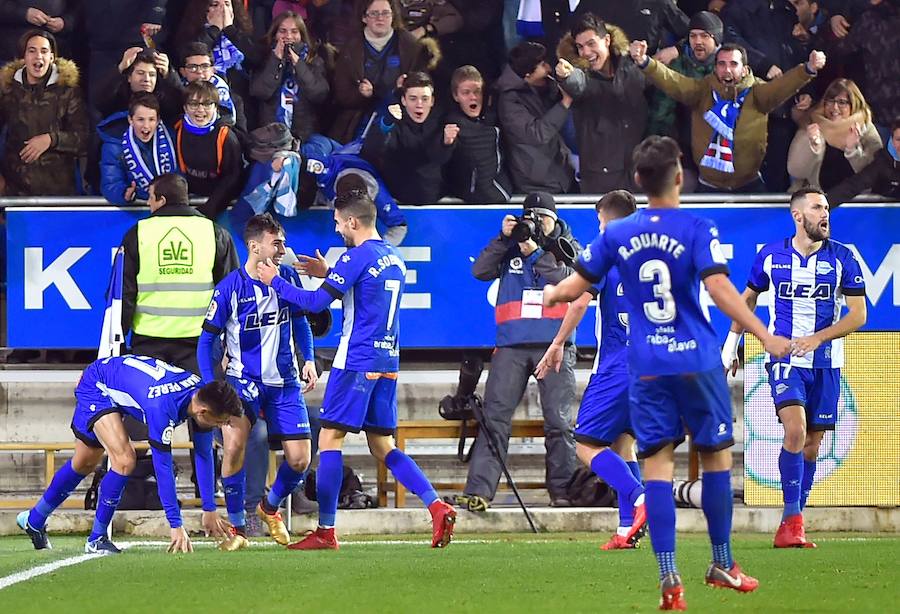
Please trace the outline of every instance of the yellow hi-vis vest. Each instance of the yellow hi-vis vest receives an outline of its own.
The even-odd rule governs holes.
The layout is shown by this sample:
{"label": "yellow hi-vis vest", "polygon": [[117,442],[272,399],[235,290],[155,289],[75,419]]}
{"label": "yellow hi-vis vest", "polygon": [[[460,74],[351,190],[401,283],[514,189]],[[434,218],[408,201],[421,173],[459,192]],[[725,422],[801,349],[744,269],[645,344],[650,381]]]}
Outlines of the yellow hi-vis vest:
{"label": "yellow hi-vis vest", "polygon": [[136,334],[160,338],[184,338],[199,337],[202,324],[211,299],[214,287],[212,272],[216,251],[215,228],[210,220],[197,216],[152,216],[138,222],[137,236],[139,260],[136,307],[132,329]]}

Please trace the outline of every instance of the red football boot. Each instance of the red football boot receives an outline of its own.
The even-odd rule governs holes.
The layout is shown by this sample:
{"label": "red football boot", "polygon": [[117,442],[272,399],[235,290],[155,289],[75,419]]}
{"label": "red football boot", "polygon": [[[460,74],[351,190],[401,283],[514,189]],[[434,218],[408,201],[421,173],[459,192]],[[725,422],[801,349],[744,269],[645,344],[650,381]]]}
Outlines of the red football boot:
{"label": "red football boot", "polygon": [[617,533],[612,536],[612,537],[607,543],[600,546],[600,549],[605,551],[623,549],[637,549],[637,540],[627,538]]}
{"label": "red football boot", "polygon": [[802,514],[796,514],[784,519],[777,530],[774,540],[774,548],[814,548],[817,546],[812,542],[807,541],[804,527]]}
{"label": "red football boot", "polygon": [[636,541],[635,537],[645,526],[647,519],[645,502],[639,505],[634,507],[633,516],[633,522],[629,531],[624,538],[629,542]]}
{"label": "red football boot", "polygon": [[438,499],[433,502],[428,508],[431,514],[433,527],[432,544],[432,548],[442,548],[447,546],[451,541],[457,515],[455,508],[450,504]]}
{"label": "red football boot", "polygon": [[712,563],[706,572],[705,583],[709,586],[720,588],[727,588],[742,592],[751,592],[760,586],[758,580],[743,573],[739,565],[735,562],[731,569],[727,570],[722,566],[716,563]]}
{"label": "red football boot", "polygon": [[287,549],[296,550],[338,550],[339,546],[335,534],[335,529],[332,527],[328,528],[319,527],[314,531],[309,531],[303,539],[287,546]]}
{"label": "red football boot", "polygon": [[679,575],[675,573],[670,573],[665,575],[660,583],[662,593],[659,605],[659,610],[672,610],[683,611],[687,610],[687,605],[684,596],[684,591],[681,579]]}

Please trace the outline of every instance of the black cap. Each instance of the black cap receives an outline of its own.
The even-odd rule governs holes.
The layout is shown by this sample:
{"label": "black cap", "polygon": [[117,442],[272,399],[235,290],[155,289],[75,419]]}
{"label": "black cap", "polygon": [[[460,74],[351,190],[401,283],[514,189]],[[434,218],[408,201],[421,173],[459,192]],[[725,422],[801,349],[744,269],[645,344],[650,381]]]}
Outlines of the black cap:
{"label": "black cap", "polygon": [[553,197],[550,193],[541,191],[542,192],[534,192],[527,195],[524,200],[523,205],[523,210],[533,210],[540,214],[550,216],[555,220],[558,219],[555,202]]}
{"label": "black cap", "polygon": [[545,60],[547,52],[546,47],[542,44],[530,41],[520,43],[510,50],[508,57],[509,64],[512,69],[519,77],[523,78],[528,74],[532,73],[538,65]]}
{"label": "black cap", "polygon": [[708,11],[700,11],[691,18],[689,25],[689,30],[702,30],[708,33],[713,37],[717,44],[721,44],[723,39],[723,21],[715,14]]}

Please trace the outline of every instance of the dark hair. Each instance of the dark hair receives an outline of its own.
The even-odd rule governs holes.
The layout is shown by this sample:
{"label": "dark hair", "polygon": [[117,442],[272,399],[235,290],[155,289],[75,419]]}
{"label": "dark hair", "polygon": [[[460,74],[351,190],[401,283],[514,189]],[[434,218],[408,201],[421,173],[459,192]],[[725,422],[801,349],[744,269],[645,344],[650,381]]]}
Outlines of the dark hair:
{"label": "dark hair", "polygon": [[362,191],[354,189],[338,195],[335,200],[334,205],[335,210],[346,216],[352,216],[358,219],[363,226],[370,227],[374,225],[376,217],[376,208],[374,203],[366,191]]}
{"label": "dark hair", "polygon": [[268,213],[253,215],[247,222],[243,234],[243,239],[246,245],[252,240],[259,240],[266,232],[276,235],[285,233],[282,225]]}
{"label": "dark hair", "polygon": [[181,53],[181,65],[183,68],[186,64],[188,57],[197,56],[207,56],[211,61],[214,61],[213,55],[208,45],[202,42],[196,41],[189,43],[182,48]]}
{"label": "dark hair", "polygon": [[356,191],[362,194],[368,194],[368,187],[365,181],[361,175],[355,172],[348,172],[338,178],[335,184],[335,192],[337,196],[351,192]]}
{"label": "dark hair", "polygon": [[900,117],[895,117],[890,124],[890,135],[892,136],[894,131],[900,130]]}
{"label": "dark hair", "polygon": [[417,87],[429,87],[434,93],[434,83],[431,77],[426,72],[416,71],[408,74],[404,80],[400,90],[401,96],[404,96],[409,89]]}
{"label": "dark hair", "polygon": [[[391,24],[394,31],[406,30],[402,15],[402,10],[396,0],[386,0],[390,5],[392,12]],[[357,22],[361,24],[361,32],[365,27],[362,23],[366,12],[368,12],[369,8],[376,0],[358,0],[356,4]]]}
{"label": "dark hair", "polygon": [[144,49],[137,54],[132,62],[122,74],[127,78],[130,76],[137,64],[141,63],[150,65],[155,67],[155,62],[156,58],[154,50],[150,49]]}
{"label": "dark hair", "polygon": [[155,110],[158,118],[161,114],[159,101],[153,93],[145,92],[139,92],[131,96],[128,107],[128,115],[133,116],[137,107],[140,106]]}
{"label": "dark hair", "polygon": [[309,48],[309,55],[307,59],[308,64],[314,56],[314,46],[307,27],[302,16],[295,12],[291,11],[285,11],[273,18],[270,28],[263,39],[267,46],[272,49],[278,29],[283,22],[292,18],[300,31],[301,39]]}
{"label": "dark hair", "polygon": [[218,90],[211,82],[198,80],[190,83],[184,88],[183,101],[185,105],[194,98],[200,101],[213,101],[218,105],[220,101]]}
{"label": "dark hair", "polygon": [[808,195],[813,194],[826,195],[821,189],[810,187],[804,187],[791,193],[790,198],[790,205],[793,209],[801,200],[805,201]]}
{"label": "dark hair", "polygon": [[163,173],[152,180],[151,185],[154,189],[154,193],[157,198],[164,197],[166,200],[166,204],[189,204],[189,197],[188,184],[185,178],[179,174],[171,173]]}
{"label": "dark hair", "polygon": [[653,135],[643,140],[635,149],[633,153],[633,163],[642,189],[650,196],[661,196],[673,187],[676,174],[680,167],[681,151],[676,141],[670,137],[664,137]]}
{"label": "dark hair", "polygon": [[227,382],[216,380],[203,386],[197,391],[196,396],[197,401],[203,405],[209,408],[212,413],[217,416],[227,416],[240,417],[244,415],[243,405],[240,398],[234,388]]}
{"label": "dark hair", "polygon": [[28,40],[34,37],[43,37],[48,41],[51,51],[56,58],[57,54],[57,42],[53,34],[43,29],[34,28],[27,31],[19,38],[18,44],[20,57],[24,58]]}
{"label": "dark hair", "polygon": [[546,59],[547,52],[546,47],[542,44],[530,41],[525,41],[510,49],[508,56],[508,61],[511,68],[518,76],[523,78],[528,74],[532,73],[537,66]]}
{"label": "dark hair", "polygon": [[611,191],[607,193],[596,203],[595,208],[597,212],[604,212],[612,219],[617,219],[626,217],[636,211],[636,201],[634,195],[630,192],[623,189]]}
{"label": "dark hair", "polygon": [[745,47],[741,45],[734,43],[723,43],[716,52],[715,58],[716,62],[720,53],[728,51],[736,51],[740,53],[742,58],[742,62],[744,65],[748,65],[748,53]]}
{"label": "dark hair", "polygon": [[570,34],[573,39],[585,31],[593,31],[601,38],[605,36],[609,33],[605,23],[601,18],[590,12],[586,12],[579,17],[573,24],[570,29]]}

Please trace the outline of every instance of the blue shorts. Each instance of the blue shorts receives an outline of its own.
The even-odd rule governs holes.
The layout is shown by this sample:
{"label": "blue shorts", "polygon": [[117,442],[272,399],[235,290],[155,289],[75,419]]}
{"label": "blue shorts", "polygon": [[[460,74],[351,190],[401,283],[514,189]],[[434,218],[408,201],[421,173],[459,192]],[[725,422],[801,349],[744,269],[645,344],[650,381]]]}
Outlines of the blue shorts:
{"label": "blue shorts", "polygon": [[733,417],[729,391],[724,372],[721,368],[715,368],[704,372],[657,376],[644,379],[632,377],[629,390],[632,421],[641,458],[651,456],[670,443],[677,445],[684,441],[686,428],[696,449],[703,452],[710,452],[724,449],[734,445],[732,426]]}
{"label": "blue shorts", "polygon": [[93,426],[98,419],[110,413],[124,413],[109,396],[100,390],[97,386],[96,364],[92,363],[84,371],[75,389],[76,404],[71,424],[71,428],[76,438],[90,447],[101,449],[103,446],[93,432]]}
{"label": "blue shorts", "polygon": [[613,372],[606,371],[592,374],[583,395],[576,421],[574,437],[577,442],[601,447],[610,446],[622,433],[634,434],[631,424],[629,409],[629,379],[627,371]]}
{"label": "blue shorts", "polygon": [[818,431],[835,430],[838,402],[840,394],[840,368],[809,368],[792,366],[785,363],[766,363],[766,369],[768,373],[771,392],[777,414],[784,407],[798,405],[805,408],[808,431]]}
{"label": "blue shorts", "polygon": [[227,380],[236,390],[240,397],[247,417],[252,425],[260,418],[264,419],[267,426],[269,446],[274,450],[281,449],[281,441],[310,439],[311,433],[307,408],[299,386],[272,386],[228,375]]}
{"label": "blue shorts", "polygon": [[397,425],[397,373],[361,372],[332,368],[329,375],[320,415],[320,419],[322,427],[357,433],[363,430],[383,435],[393,435]]}

